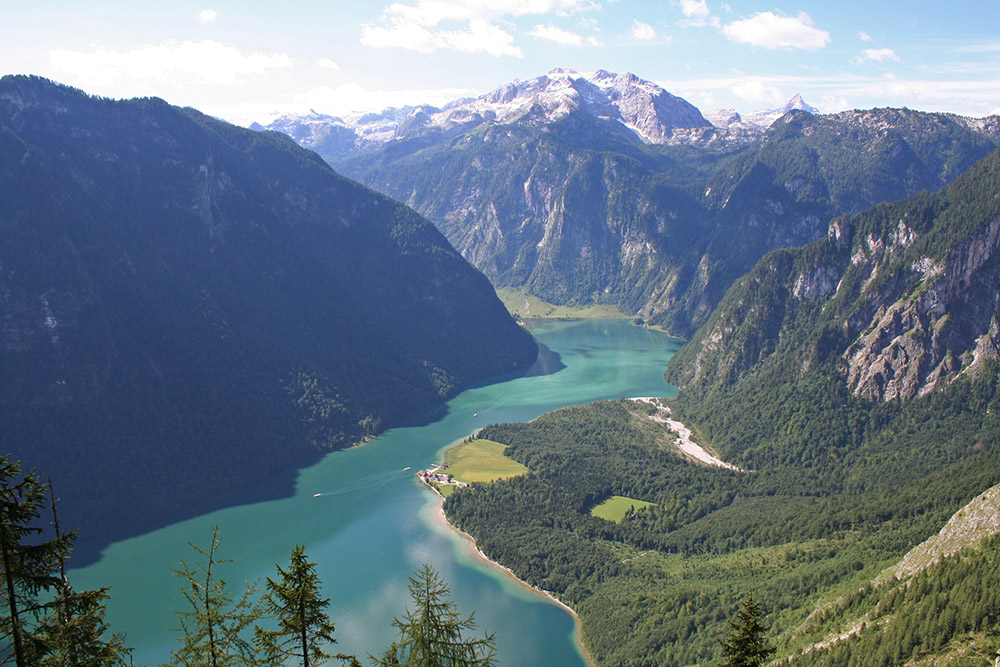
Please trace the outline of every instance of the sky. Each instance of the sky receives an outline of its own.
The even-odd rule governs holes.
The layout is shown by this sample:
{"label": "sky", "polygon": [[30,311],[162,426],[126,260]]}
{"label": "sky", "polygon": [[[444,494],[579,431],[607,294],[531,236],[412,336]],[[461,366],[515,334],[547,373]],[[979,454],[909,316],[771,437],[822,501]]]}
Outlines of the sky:
{"label": "sky", "polygon": [[442,105],[457,98],[478,96],[514,79],[529,80],[556,68],[634,73],[703,108],[733,108],[742,113],[779,107],[796,93],[823,112],[888,106],[980,116],[1000,113],[1000,0],[840,0],[660,0],[284,0],[175,0],[155,3],[144,0],[3,0],[0,41],[0,74],[38,74],[97,95],[116,98],[154,96],[241,124],[312,110],[340,116],[404,105]]}

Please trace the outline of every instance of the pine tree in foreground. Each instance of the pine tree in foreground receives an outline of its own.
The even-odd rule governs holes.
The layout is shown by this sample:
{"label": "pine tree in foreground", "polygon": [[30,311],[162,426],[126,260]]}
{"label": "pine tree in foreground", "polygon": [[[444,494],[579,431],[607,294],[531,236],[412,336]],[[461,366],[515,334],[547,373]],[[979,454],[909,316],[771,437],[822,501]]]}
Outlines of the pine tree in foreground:
{"label": "pine tree in foreground", "polygon": [[129,652],[121,635],[110,635],[104,618],[107,589],[79,592],[73,591],[65,572],[65,566],[75,534],[64,534],[59,530],[54,497],[51,502],[55,535],[50,539],[42,539],[41,513],[52,486],[44,484],[34,472],[22,476],[20,463],[10,461],[9,456],[0,456],[0,566],[3,578],[0,594],[4,607],[0,615],[0,663],[26,667],[113,667],[125,664]]}
{"label": "pine tree in foreground", "polygon": [[[124,634],[111,632],[105,619],[105,604],[108,597],[107,587],[96,590],[79,592],[74,590],[66,574],[67,551],[57,554],[57,573],[59,580],[55,595],[47,607],[49,611],[40,621],[25,646],[28,663],[37,667],[127,667],[131,649],[126,648]],[[55,495],[50,477],[47,484],[51,502],[52,523],[56,540],[65,538],[59,523]]]}
{"label": "pine tree in foreground", "polygon": [[750,596],[744,602],[735,619],[729,621],[731,629],[729,636],[722,644],[724,659],[718,667],[759,667],[767,662],[768,658],[777,650],[766,642],[765,634],[770,628],[762,623],[763,615],[757,602]]}
{"label": "pine tree in foreground", "polygon": [[219,564],[231,562],[231,559],[219,559],[216,554],[221,541],[218,526],[215,526],[209,549],[204,550],[193,544],[189,545],[203,558],[203,563],[192,567],[182,560],[180,569],[174,573],[184,579],[183,594],[191,610],[175,611],[183,637],[177,639],[183,645],[172,653],[173,661],[167,664],[171,667],[255,667],[258,663],[255,648],[245,635],[260,616],[259,604],[253,599],[257,591],[254,585],[247,585],[246,590],[239,599],[234,599],[225,590],[226,582],[218,576],[216,569]]}
{"label": "pine tree in foreground", "polygon": [[465,639],[462,632],[475,629],[475,624],[472,615],[465,619],[460,618],[453,603],[448,599],[449,588],[429,565],[424,565],[415,577],[411,577],[409,588],[415,609],[408,611],[402,620],[395,619],[393,624],[399,629],[400,640],[393,643],[378,662],[381,667],[395,666],[412,667],[494,667],[495,643],[493,633],[481,638]]}
{"label": "pine tree in foreground", "polygon": [[318,667],[333,657],[350,662],[354,657],[339,654],[334,656],[324,652],[325,645],[332,645],[336,641],[333,637],[334,625],[325,610],[330,600],[320,597],[320,582],[315,570],[315,563],[309,561],[301,544],[292,549],[289,567],[286,571],[277,565],[278,580],[268,577],[263,602],[263,614],[277,621],[279,629],[273,630],[255,629],[256,640],[264,655],[266,664],[281,667],[290,657],[304,667]]}
{"label": "pine tree in foreground", "polygon": [[105,617],[105,603],[108,597],[107,589],[77,592],[67,585],[54,600],[56,606],[39,624],[37,629],[26,644],[27,663],[35,667],[126,667],[130,664],[128,658],[131,652],[124,644],[124,636],[119,633],[110,633]]}
{"label": "pine tree in foreground", "polygon": [[3,456],[0,460],[0,565],[3,575],[4,612],[2,626],[4,645],[0,657],[6,665],[11,661],[18,667],[28,667],[27,646],[34,616],[42,610],[41,593],[58,586],[60,582],[54,570],[60,556],[68,550],[69,542],[65,539],[34,542],[41,532],[38,522],[46,494],[45,486],[33,472],[22,476],[20,463]]}

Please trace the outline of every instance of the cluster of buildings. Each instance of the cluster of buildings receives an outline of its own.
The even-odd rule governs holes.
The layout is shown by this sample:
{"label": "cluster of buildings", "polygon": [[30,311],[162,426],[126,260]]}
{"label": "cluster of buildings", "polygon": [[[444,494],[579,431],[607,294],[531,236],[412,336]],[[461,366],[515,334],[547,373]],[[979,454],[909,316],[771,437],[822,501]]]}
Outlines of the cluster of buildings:
{"label": "cluster of buildings", "polygon": [[423,481],[428,484],[433,483],[438,484],[455,485],[459,487],[468,487],[467,483],[456,480],[450,473],[441,472],[449,466],[444,465],[440,466],[435,466],[427,470],[421,470],[417,472],[417,476]]}

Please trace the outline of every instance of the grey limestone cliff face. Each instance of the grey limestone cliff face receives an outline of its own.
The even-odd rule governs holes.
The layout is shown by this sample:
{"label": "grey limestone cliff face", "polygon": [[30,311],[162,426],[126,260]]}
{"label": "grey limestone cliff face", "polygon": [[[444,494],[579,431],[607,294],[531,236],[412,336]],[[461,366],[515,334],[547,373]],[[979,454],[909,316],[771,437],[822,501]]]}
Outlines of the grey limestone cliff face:
{"label": "grey limestone cliff face", "polygon": [[[855,341],[844,354],[848,384],[855,393],[881,400],[908,399],[927,393],[940,381],[976,366],[982,359],[997,356],[996,338],[1000,303],[997,287],[1000,283],[1000,264],[997,260],[997,251],[1000,246],[1000,217],[995,217],[971,238],[950,250],[944,262],[939,263],[926,256],[911,263],[902,282],[908,293],[897,300],[873,299],[847,326],[862,329]],[[868,280],[874,279],[880,265],[873,263]],[[869,320],[864,323],[865,315],[873,309]]]}
{"label": "grey limestone cliff face", "polygon": [[840,371],[850,393],[876,401],[912,400],[966,373],[976,373],[985,360],[1000,358],[1000,153],[994,152],[936,195],[924,194],[892,204],[883,204],[855,216],[834,219],[825,239],[809,245],[770,253],[732,287],[719,308],[671,362],[667,380],[704,391],[738,382],[775,355],[779,357],[771,367],[798,368],[804,373],[827,361]]}

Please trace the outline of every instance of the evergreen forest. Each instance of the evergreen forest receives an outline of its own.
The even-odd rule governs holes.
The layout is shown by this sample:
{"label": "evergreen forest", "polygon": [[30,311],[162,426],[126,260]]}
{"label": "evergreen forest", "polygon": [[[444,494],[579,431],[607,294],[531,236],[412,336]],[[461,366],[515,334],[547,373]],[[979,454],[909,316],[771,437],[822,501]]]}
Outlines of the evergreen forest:
{"label": "evergreen forest", "polygon": [[[552,591],[581,614],[587,644],[599,665],[702,665],[720,660],[728,621],[750,595],[768,616],[778,661],[834,665],[991,664],[996,655],[1000,587],[995,500],[980,523],[970,521],[957,539],[959,550],[914,549],[966,514],[981,495],[1000,484],[1000,363],[997,351],[997,305],[1000,153],[994,152],[938,193],[921,195],[833,221],[829,238],[800,248],[773,251],[734,285],[702,328],[671,360],[666,375],[681,391],[666,403],[677,420],[736,470],[698,465],[680,454],[674,433],[651,418],[652,405],[626,399],[558,410],[530,423],[488,426],[477,436],[507,445],[506,455],[530,469],[528,475],[460,490],[447,498],[444,511],[490,556],[542,590]],[[617,523],[593,516],[591,508],[616,495],[645,503]],[[920,567],[886,571],[927,552]]]}

